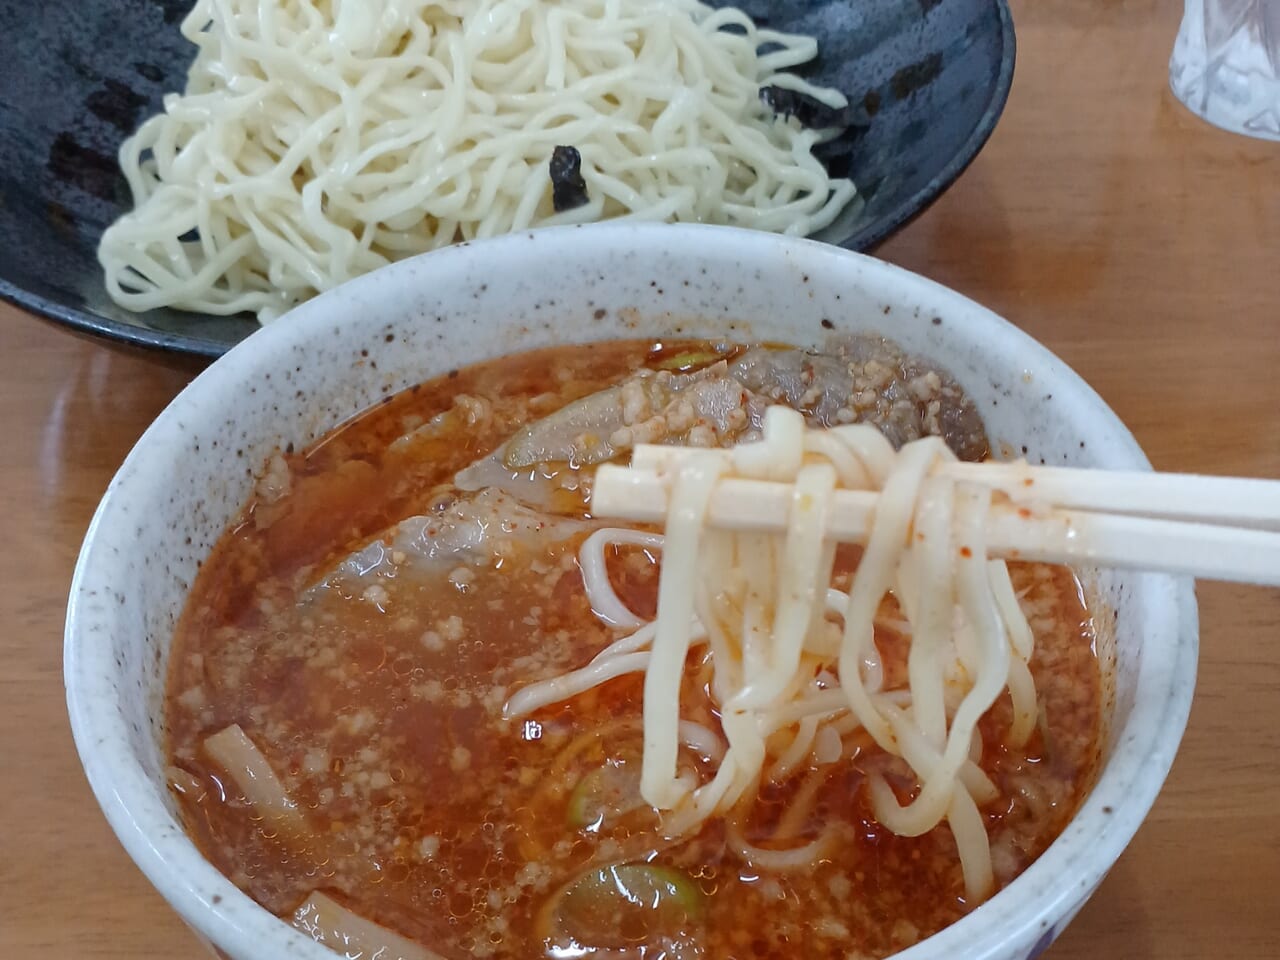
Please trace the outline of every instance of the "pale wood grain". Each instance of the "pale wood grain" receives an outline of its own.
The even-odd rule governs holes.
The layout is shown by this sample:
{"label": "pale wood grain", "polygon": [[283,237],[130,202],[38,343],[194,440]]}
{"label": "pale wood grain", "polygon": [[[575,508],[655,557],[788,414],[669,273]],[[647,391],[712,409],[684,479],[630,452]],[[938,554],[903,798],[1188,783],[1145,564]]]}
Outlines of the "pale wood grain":
{"label": "pale wood grain", "polygon": [[[1182,6],[1180,0],[1022,0],[1014,3],[1019,39],[1018,69],[1008,110],[986,151],[936,206],[880,251],[882,256],[957,288],[1020,324],[1080,371],[1128,422],[1159,468],[1280,477],[1280,148],[1218,132],[1188,115],[1165,89],[1167,61]],[[150,420],[193,373],[80,341],[0,305],[0,398],[6,427],[0,449],[0,504],[8,534],[0,551],[0,912],[0,957],[161,959],[201,956],[196,942],[128,860],[99,814],[79,768],[66,722],[61,681],[61,632],[66,594],[78,543],[109,477]],[[1198,692],[1187,735],[1165,791],[1128,852],[1048,957],[1058,960],[1183,960],[1280,957],[1280,592],[1210,584],[1201,588],[1202,652]]]}
{"label": "pale wood grain", "polygon": [[61,679],[61,638],[67,592],[79,544],[102,491],[138,435],[192,375],[79,340],[0,305],[0,397],[3,401],[4,440],[0,445],[0,513],[7,521],[0,565],[0,825],[0,958],[174,958],[198,955],[195,941],[130,861],[109,830],[80,771],[66,716]]}

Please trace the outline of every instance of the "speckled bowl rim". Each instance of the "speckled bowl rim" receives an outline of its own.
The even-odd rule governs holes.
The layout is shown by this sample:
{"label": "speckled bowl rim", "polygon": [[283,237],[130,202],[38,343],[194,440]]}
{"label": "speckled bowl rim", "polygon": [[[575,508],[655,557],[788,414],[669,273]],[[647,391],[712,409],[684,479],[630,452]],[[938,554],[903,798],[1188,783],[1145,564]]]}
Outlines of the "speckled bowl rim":
{"label": "speckled bowl rim", "polygon": [[[641,270],[645,253],[684,251],[694,260],[710,245],[730,244],[743,258],[783,256],[796,266],[836,257],[869,289],[902,289],[975,327],[969,337],[1048,371],[1046,385],[1084,405],[1122,451],[1113,465],[1140,468],[1149,466],[1137,442],[1097,394],[1077,375],[1025,333],[962,295],[900,268],[828,245],[720,227],[619,224],[545,230],[454,247],[402,262],[356,280],[297,309],[287,322],[271,325],[215,362],[185,389],[143,435],[110,485],[89,527],[72,582],[65,633],[64,666],[70,723],[87,777],[109,822],[133,860],[182,917],[209,940],[238,956],[288,956],[324,960],[334,955],[286,925],[238,890],[203,857],[156,798],[153,783],[133,756],[126,722],[113,707],[115,666],[105,645],[91,640],[96,626],[82,610],[82,588],[92,569],[98,577],[112,560],[99,547],[104,526],[114,522],[118,502],[128,497],[128,476],[145,466],[155,469],[174,456],[163,444],[178,418],[215,416],[204,399],[230,382],[244,381],[246,372],[263,353],[285,354],[290,346],[332,324],[332,313],[397,290],[404,294],[466,264],[511,257],[528,265],[531,239],[558,257],[603,246],[628,252]],[[1187,721],[1194,686],[1198,648],[1198,616],[1191,580],[1143,573],[1144,596],[1149,592],[1169,623],[1158,644],[1143,649],[1133,705],[1091,794],[1058,840],[1010,886],[969,915],[897,956],[898,960],[1003,957],[1013,944],[1032,945],[1023,955],[1033,957],[1050,942],[1100,882],[1140,826],[1167,776]]]}

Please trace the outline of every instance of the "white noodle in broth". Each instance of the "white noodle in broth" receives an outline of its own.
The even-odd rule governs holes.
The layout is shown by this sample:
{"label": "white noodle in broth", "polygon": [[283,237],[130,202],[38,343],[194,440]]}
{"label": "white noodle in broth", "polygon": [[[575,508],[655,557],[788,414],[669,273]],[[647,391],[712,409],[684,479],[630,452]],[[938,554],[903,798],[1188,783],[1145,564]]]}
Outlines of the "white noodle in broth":
{"label": "white noodle in broth", "polygon": [[[826,848],[825,837],[784,851],[763,851],[742,840],[740,803],[752,800],[761,784],[832,762],[834,745],[860,726],[886,752],[905,761],[917,781],[912,800],[904,804],[880,774],[868,778],[873,813],[883,827],[902,836],[918,836],[945,822],[955,837],[969,902],[977,904],[995,887],[990,849],[980,805],[994,800],[997,789],[977,765],[984,747],[976,724],[1006,689],[1014,705],[1010,745],[1025,744],[1037,717],[1035,685],[1028,667],[1033,641],[1002,561],[987,559],[983,533],[990,492],[929,475],[934,465],[955,457],[937,437],[918,440],[896,452],[877,429],[855,425],[817,431],[806,429],[801,413],[773,406],[766,413],[763,442],[738,446],[730,457],[690,455],[671,477],[656,620],[650,624],[624,607],[608,583],[602,560],[586,582],[592,606],[607,623],[644,624],[597,657],[589,669],[603,678],[625,667],[645,670],[641,795],[655,808],[668,812],[667,829],[687,834],[715,814],[727,817],[732,840],[746,858],[789,869],[814,862]],[[697,784],[679,767],[681,678],[690,647],[706,642],[712,667],[711,692],[728,747],[712,779]],[[727,476],[790,482],[794,488],[787,532],[776,536],[707,527],[705,514],[719,478]],[[822,536],[832,494],[837,488],[878,490],[875,520],[848,593],[831,588],[835,547]],[[910,640],[906,685],[886,689],[874,641],[877,612],[889,592],[897,598]],[[560,677],[524,688],[508,704],[508,715],[523,715],[582,689],[582,670],[566,685]],[[610,542],[658,547],[650,535],[614,528],[596,533],[582,550],[593,557]],[[771,754],[769,743],[782,730],[784,748]],[[844,619],[834,643],[832,617]]]}

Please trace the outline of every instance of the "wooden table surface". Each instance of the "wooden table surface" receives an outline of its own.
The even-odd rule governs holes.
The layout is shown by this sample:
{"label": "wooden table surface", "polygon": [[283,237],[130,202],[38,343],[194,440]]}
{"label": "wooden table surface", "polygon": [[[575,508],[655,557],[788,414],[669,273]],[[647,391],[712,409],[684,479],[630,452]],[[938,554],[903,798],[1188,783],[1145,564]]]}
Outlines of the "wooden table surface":
{"label": "wooden table surface", "polygon": [[[1280,478],[1280,147],[1221,133],[1190,116],[1166,90],[1166,66],[1182,5],[1178,0],[1025,0],[1014,4],[1020,47],[1014,91],[996,135],[968,172],[929,212],[880,250],[882,256],[967,293],[1020,325],[1073,365],[1127,421],[1158,468]],[[125,856],[92,799],[76,758],[64,710],[61,646],[65,601],[76,552],[97,500],[135,439],[196,370],[86,342],[0,305],[0,416],[0,509],[6,536],[0,549],[0,958],[172,958],[199,955],[195,941]],[[1280,957],[1280,591],[1208,584],[1201,586],[1202,652],[1198,692],[1184,743],[1165,790],[1127,853],[1049,956],[1054,959]]]}

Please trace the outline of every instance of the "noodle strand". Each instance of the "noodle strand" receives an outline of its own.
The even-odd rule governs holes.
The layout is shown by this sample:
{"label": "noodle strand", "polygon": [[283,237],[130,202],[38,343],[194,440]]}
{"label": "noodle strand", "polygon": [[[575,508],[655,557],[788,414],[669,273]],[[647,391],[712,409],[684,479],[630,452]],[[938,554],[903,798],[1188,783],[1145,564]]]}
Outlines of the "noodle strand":
{"label": "noodle strand", "polygon": [[[133,197],[133,209],[105,230],[98,252],[111,299],[131,311],[171,306],[220,316],[251,310],[264,323],[313,295],[394,260],[453,243],[537,226],[622,218],[728,224],[806,236],[829,224],[855,195],[849,180],[831,179],[811,149],[836,131],[812,132],[764,107],[758,93],[766,84],[799,91],[839,109],[845,96],[784,72],[817,56],[814,39],[758,29],[740,9],[714,9],[696,0],[391,0],[318,4],[257,0],[198,0],[180,27],[197,52],[183,93],[167,95],[163,113],[146,121],[121,147],[118,158]],[[578,148],[588,202],[556,211],[548,169],[552,150],[561,144]]]}
{"label": "noodle strand", "polygon": [[[1006,744],[1025,745],[1039,716],[1035,683],[1028,665],[1034,643],[1005,564],[987,559],[986,527],[991,491],[941,477],[934,468],[955,458],[937,437],[909,443],[896,453],[882,435],[866,425],[807,431],[802,414],[778,405],[765,411],[762,442],[737,446],[729,458],[689,450],[667,476],[669,509],[664,536],[607,528],[587,538],[580,555],[589,600],[602,621],[635,630],[615,641],[584,668],[518,692],[507,710],[521,713],[624,671],[645,670],[641,794],[650,805],[667,813],[663,828],[671,835],[694,832],[711,815],[723,815],[729,843],[744,860],[771,869],[796,869],[825,856],[833,835],[784,850],[753,846],[742,834],[748,804],[763,784],[780,784],[805,776],[780,822],[778,841],[796,836],[828,777],[828,765],[864,749],[868,737],[915,778],[905,799],[876,764],[864,769],[873,814],[882,827],[900,836],[920,836],[946,822],[954,837],[970,904],[988,897],[996,883],[982,806],[998,799],[998,787],[980,766],[985,746],[977,723],[1007,689],[1013,709]],[[708,505],[724,474],[793,484],[788,524],[782,535],[707,528]],[[700,785],[676,765],[681,742],[681,695],[690,647],[702,643],[698,685],[713,701],[696,716],[718,715],[725,745],[714,774]],[[847,592],[832,587],[835,546],[825,538],[828,511],[837,486],[879,491],[866,545]],[[647,624],[621,603],[608,580],[603,550],[623,542],[663,551],[656,620]],[[889,675],[874,636],[882,606],[892,594],[903,619],[886,624],[909,641],[905,679]]]}

